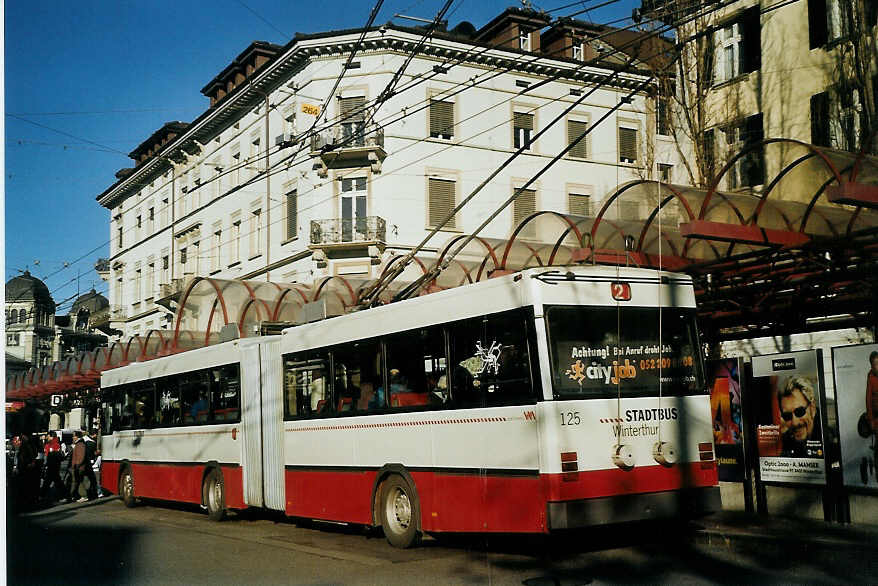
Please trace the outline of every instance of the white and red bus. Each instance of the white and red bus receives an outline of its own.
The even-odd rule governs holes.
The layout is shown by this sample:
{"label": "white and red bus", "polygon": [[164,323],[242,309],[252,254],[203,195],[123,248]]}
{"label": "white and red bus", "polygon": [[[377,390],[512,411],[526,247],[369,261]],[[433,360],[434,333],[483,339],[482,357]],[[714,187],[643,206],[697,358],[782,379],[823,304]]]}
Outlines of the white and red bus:
{"label": "white and red bus", "polygon": [[720,508],[709,404],[696,328],[694,294],[689,277],[650,270],[607,267],[576,267],[561,269],[535,269],[284,330],[280,336],[241,340],[108,371],[101,380],[107,427],[103,436],[104,484],[131,505],[138,497],[202,503],[217,520],[229,509],[261,507],[283,511],[289,516],[382,527],[390,543],[406,548],[428,532],[541,532],[644,519],[698,515]]}

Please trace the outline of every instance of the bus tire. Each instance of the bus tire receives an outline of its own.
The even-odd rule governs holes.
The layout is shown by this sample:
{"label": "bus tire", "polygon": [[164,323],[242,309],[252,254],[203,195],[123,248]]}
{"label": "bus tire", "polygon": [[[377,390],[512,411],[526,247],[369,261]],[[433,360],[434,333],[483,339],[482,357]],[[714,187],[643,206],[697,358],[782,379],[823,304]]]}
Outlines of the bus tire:
{"label": "bus tire", "polygon": [[419,543],[421,536],[419,529],[420,525],[419,512],[415,490],[405,479],[397,475],[391,475],[382,483],[379,504],[379,517],[387,541],[392,545],[399,548],[409,548]]}
{"label": "bus tire", "polygon": [[135,495],[133,476],[129,467],[125,467],[120,475],[119,482],[119,494],[125,506],[129,508],[136,506],[137,502]]}
{"label": "bus tire", "polygon": [[206,476],[203,485],[203,500],[208,512],[209,519],[213,521],[222,521],[226,515],[226,508],[223,479],[221,472],[214,467]]}

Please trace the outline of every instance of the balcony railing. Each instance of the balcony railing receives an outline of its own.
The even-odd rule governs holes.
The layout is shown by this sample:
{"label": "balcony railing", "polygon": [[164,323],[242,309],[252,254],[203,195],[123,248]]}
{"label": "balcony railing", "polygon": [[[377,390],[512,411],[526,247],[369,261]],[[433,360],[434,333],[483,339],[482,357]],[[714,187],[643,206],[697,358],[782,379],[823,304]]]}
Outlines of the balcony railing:
{"label": "balcony railing", "polygon": [[362,218],[350,219],[334,219],[312,220],[310,228],[310,245],[317,246],[350,243],[360,243],[385,242],[386,234],[386,221],[382,218],[375,215]]}
{"label": "balcony railing", "polygon": [[361,122],[338,124],[328,129],[319,132],[311,136],[311,150],[313,154],[325,150],[339,150],[384,147],[384,137],[383,128],[374,125],[373,129],[368,133]]}

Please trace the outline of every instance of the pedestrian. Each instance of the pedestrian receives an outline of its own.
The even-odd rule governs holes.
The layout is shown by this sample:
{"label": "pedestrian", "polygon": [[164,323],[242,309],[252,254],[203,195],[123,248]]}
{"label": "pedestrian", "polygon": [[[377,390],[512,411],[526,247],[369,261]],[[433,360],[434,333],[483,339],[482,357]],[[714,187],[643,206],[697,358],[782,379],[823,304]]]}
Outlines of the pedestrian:
{"label": "pedestrian", "polygon": [[58,439],[55,431],[50,431],[44,447],[44,452],[46,463],[46,471],[42,491],[43,498],[52,502],[58,500],[64,495],[65,489],[63,482],[60,476],[60,469],[63,456],[61,450],[61,443]]}
{"label": "pedestrian", "polygon": [[[72,460],[72,464],[74,476],[74,481],[71,493],[71,498],[76,499],[78,503],[96,498],[96,491],[95,489],[96,481],[92,467],[92,463],[89,457],[87,444],[84,438],[85,433],[81,430],[74,430],[74,442]],[[87,496],[76,498],[79,493],[79,489],[82,482],[83,478],[87,478],[91,484],[87,490]]]}
{"label": "pedestrian", "polygon": [[67,502],[72,502],[73,498],[71,490],[73,482],[72,453],[73,451],[69,436],[65,438],[62,431],[60,444],[62,457],[60,469],[60,473],[63,484],[63,494]]}
{"label": "pedestrian", "polygon": [[99,498],[103,496],[101,485],[101,472],[102,460],[101,451],[98,447],[96,451],[96,456],[94,461],[92,465],[93,472],[96,479],[96,489],[97,497]]}
{"label": "pedestrian", "polygon": [[17,479],[19,502],[25,508],[30,508],[36,501],[39,494],[39,483],[40,475],[35,447],[35,439],[26,434],[21,434],[20,443],[17,456],[17,470],[18,474]]}

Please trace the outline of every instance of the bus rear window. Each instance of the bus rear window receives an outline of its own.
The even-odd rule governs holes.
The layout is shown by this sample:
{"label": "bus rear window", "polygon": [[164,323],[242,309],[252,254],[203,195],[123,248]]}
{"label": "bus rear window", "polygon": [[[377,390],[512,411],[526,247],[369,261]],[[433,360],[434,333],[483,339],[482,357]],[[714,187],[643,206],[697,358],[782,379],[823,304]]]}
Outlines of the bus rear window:
{"label": "bus rear window", "polygon": [[696,333],[694,309],[625,307],[554,306],[546,310],[552,366],[554,397],[559,398],[614,397],[620,394],[624,397],[658,395],[684,395],[705,392]]}

